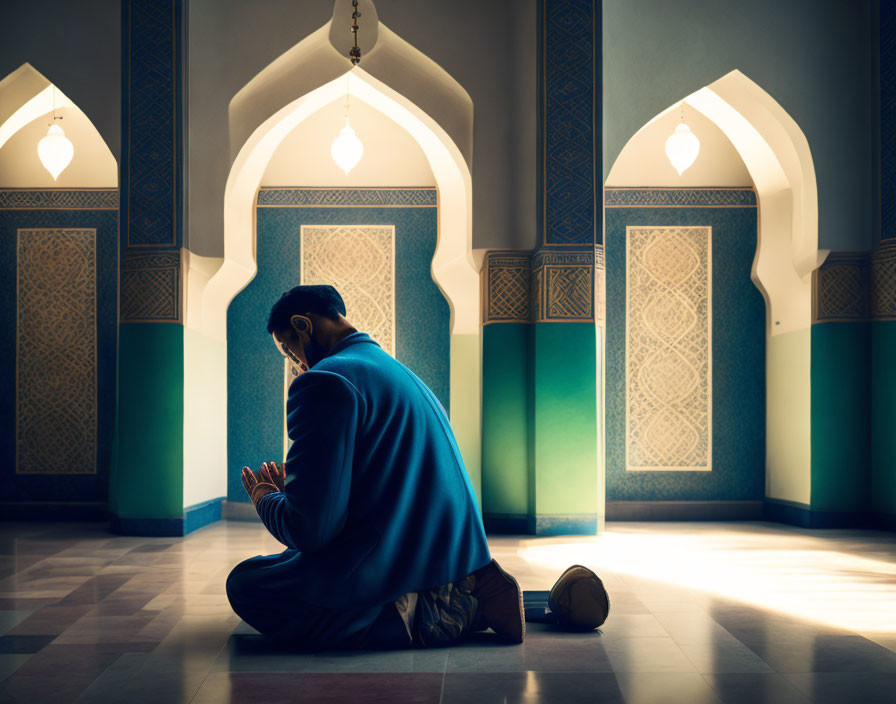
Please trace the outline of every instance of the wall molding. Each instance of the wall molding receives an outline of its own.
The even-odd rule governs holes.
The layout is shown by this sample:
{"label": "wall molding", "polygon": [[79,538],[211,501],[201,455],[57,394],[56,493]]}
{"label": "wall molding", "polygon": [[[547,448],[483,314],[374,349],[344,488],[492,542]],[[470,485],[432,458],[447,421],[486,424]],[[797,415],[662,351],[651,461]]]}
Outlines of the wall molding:
{"label": "wall molding", "polygon": [[657,187],[608,187],[604,188],[604,207],[686,207],[690,208],[697,207],[757,207],[756,191],[752,188],[733,187],[727,188],[679,188]]}
{"label": "wall molding", "polygon": [[438,190],[433,187],[377,187],[365,188],[295,187],[261,187],[256,196],[256,207],[438,207]]}
{"label": "wall molding", "polygon": [[0,189],[0,210],[119,210],[120,193],[118,188],[100,189],[86,189]]}

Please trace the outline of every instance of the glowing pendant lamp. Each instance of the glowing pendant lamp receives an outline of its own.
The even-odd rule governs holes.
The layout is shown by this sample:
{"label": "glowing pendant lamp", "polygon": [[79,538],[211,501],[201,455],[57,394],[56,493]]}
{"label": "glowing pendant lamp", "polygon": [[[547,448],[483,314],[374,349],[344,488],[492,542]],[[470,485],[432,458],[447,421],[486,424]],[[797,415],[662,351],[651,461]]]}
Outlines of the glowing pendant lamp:
{"label": "glowing pendant lamp", "polygon": [[38,155],[43,165],[53,177],[54,181],[58,178],[59,174],[69,165],[72,160],[74,152],[73,144],[65,135],[61,127],[53,123],[49,128],[47,135],[40,140],[37,147]]}
{"label": "glowing pendant lamp", "polygon": [[[360,160],[363,154],[363,145],[350,125],[348,116],[349,104],[349,88],[350,72],[346,77],[346,84],[345,125],[331,144],[331,155],[335,162],[347,175]],[[359,27],[357,19],[362,15],[358,10],[358,0],[352,0],[353,9],[351,30],[354,38],[354,44],[349,53],[349,58],[353,66],[359,64],[361,57],[361,52],[358,45],[357,36]]]}
{"label": "glowing pendant lamp", "polygon": [[681,113],[682,120],[671,135],[667,139],[665,143],[665,152],[671,163],[680,176],[692,165],[697,158],[700,148],[700,143],[698,139],[684,122],[682,102]]}
{"label": "glowing pendant lamp", "polygon": [[345,117],[345,125],[332,143],[330,148],[331,156],[339,167],[347,174],[360,160],[363,154],[363,145],[350,125],[348,116]]}
{"label": "glowing pendant lamp", "polygon": [[72,161],[74,150],[72,142],[66,137],[61,127],[55,122],[63,117],[56,117],[56,92],[55,85],[53,85],[53,122],[50,126],[47,135],[40,140],[37,147],[38,155],[43,165],[56,181],[59,175]]}

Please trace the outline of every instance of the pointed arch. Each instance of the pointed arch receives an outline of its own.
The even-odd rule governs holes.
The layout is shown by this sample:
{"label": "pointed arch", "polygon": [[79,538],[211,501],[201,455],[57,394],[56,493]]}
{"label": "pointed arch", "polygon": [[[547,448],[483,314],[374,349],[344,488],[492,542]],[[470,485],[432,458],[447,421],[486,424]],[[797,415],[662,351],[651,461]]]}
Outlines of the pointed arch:
{"label": "pointed arch", "polygon": [[[209,444],[219,445],[213,464],[221,475],[212,481],[219,488],[225,483],[226,449],[219,440],[226,428],[226,398],[220,390],[226,387],[226,320],[229,303],[256,274],[255,252],[254,199],[265,170],[281,141],[306,118],[349,92],[402,126],[422,148],[435,177],[439,196],[438,239],[431,269],[433,279],[445,296],[450,306],[450,403],[452,424],[468,471],[478,496],[481,472],[481,335],[478,267],[472,251],[472,185],[470,165],[472,138],[472,102],[466,92],[440,67],[378,22],[373,33],[377,41],[364,58],[364,68],[352,64],[330,44],[330,21],[266,67],[233,98],[229,111],[232,163],[224,194],[224,258],[217,270],[206,260],[191,257],[187,286],[185,346],[186,404],[202,399],[202,407],[185,413],[185,462],[191,467],[200,455],[207,465]],[[338,0],[334,17],[344,10],[345,0]],[[209,496],[225,493],[211,488]]]}
{"label": "pointed arch", "polygon": [[[102,136],[90,120],[70,98],[27,62],[0,81],[0,185],[7,187],[47,188],[84,187],[118,187],[117,161]],[[72,162],[56,181],[49,175],[37,159],[36,144],[47,132],[46,120],[52,120],[53,111],[62,118],[62,127],[76,148]]]}
{"label": "pointed arch", "polygon": [[[725,136],[743,162],[753,182],[759,205],[759,236],[750,276],[764,297],[766,304],[766,496],[809,504],[811,464],[810,441],[810,391],[812,274],[830,252],[818,249],[818,199],[814,164],[808,141],[795,121],[771,95],[737,69],[712,83],[692,93],[652,118],[629,140],[629,144],[650,125],[684,103],[714,124]],[[625,157],[627,144],[619,158]]]}

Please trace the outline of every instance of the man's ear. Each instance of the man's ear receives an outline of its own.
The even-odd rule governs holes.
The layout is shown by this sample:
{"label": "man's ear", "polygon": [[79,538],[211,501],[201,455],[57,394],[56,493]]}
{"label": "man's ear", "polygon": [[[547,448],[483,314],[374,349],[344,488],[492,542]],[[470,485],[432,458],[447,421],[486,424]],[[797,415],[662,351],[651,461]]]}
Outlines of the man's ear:
{"label": "man's ear", "polygon": [[293,328],[298,335],[307,334],[310,340],[313,328],[313,325],[311,321],[308,317],[296,314],[290,317],[290,322]]}

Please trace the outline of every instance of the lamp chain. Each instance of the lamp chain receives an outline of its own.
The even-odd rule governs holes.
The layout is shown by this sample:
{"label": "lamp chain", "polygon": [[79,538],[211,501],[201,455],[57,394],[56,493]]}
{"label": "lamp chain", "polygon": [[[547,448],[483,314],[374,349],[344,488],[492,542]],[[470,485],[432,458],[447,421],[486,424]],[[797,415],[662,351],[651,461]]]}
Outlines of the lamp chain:
{"label": "lamp chain", "polygon": [[357,34],[359,28],[357,20],[362,14],[358,11],[358,0],[352,0],[353,10],[352,17],[353,23],[351,29],[354,39],[354,45],[351,49],[349,55],[352,64],[356,65],[360,62],[361,54],[358,44]]}

